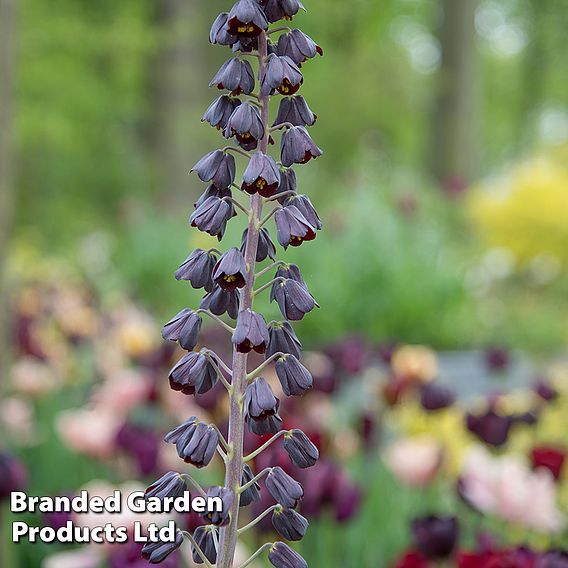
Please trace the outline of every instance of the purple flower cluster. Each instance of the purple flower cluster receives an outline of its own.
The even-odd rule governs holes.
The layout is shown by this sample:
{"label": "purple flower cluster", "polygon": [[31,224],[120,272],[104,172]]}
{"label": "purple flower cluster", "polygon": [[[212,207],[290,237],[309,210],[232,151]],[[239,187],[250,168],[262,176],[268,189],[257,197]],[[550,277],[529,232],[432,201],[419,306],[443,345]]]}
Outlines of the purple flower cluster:
{"label": "purple flower cluster", "polygon": [[[296,509],[305,495],[301,484],[279,466],[270,464],[255,473],[261,453],[279,439],[291,463],[302,470],[315,465],[320,452],[301,429],[282,430],[280,400],[262,374],[273,365],[283,394],[297,397],[312,387],[313,377],[301,362],[302,348],[289,321],[297,321],[317,306],[297,266],[275,261],[276,248],[265,224],[273,218],[278,242],[284,249],[313,240],[323,225],[308,196],[298,194],[294,165],[307,163],[323,154],[307,132],[317,118],[299,92],[305,80],[300,66],[323,51],[314,41],[298,29],[270,28],[270,24],[282,19],[291,20],[303,7],[298,0],[238,0],[231,9],[215,18],[210,33],[210,43],[229,47],[234,55],[220,67],[209,85],[225,92],[209,106],[202,119],[223,134],[229,145],[206,154],[191,169],[207,186],[190,217],[190,225],[222,241],[228,223],[239,211],[244,213],[248,221],[240,247],[231,247],[224,253],[216,249],[193,251],[175,272],[176,279],[189,282],[194,289],[204,288],[205,294],[198,310],[184,308],[163,326],[163,338],[177,343],[187,352],[169,371],[170,388],[185,395],[204,394],[223,384],[229,397],[228,435],[226,439],[215,425],[203,423],[193,416],[166,435],[165,442],[174,444],[181,460],[198,468],[206,467],[218,453],[226,467],[225,485],[204,490],[188,475],[169,472],[149,487],[146,495],[163,498],[178,495],[190,484],[201,493],[221,498],[224,510],[206,514],[204,524],[185,534],[191,543],[194,561],[210,566],[232,568],[238,535],[271,514],[273,527],[284,539],[294,541],[303,538],[309,523]],[[197,352],[203,315],[211,318],[231,335],[232,363],[224,361],[219,354],[204,346]],[[269,561],[277,568],[302,568],[308,565],[300,555],[283,542],[264,544],[250,560],[267,551]],[[268,323],[253,307],[254,297],[268,289],[284,319]],[[259,503],[268,495],[277,502],[239,530],[239,509],[254,502]],[[184,533],[174,542],[143,547],[142,555],[154,564],[162,561],[182,543]],[[247,456],[244,452],[244,430],[255,436],[272,436]],[[269,100],[281,96],[276,122],[269,124]],[[281,130],[279,162],[268,154],[268,147]],[[264,362],[254,369],[249,369],[249,356],[255,353],[264,357]],[[245,157],[241,183],[237,183],[237,158]],[[273,270],[277,271],[270,281],[257,287],[257,281]],[[267,261],[271,263],[257,271],[256,264]],[[240,203],[236,196],[247,197],[247,205]],[[263,207],[272,207],[263,218]],[[260,478],[266,483],[261,495]]]}

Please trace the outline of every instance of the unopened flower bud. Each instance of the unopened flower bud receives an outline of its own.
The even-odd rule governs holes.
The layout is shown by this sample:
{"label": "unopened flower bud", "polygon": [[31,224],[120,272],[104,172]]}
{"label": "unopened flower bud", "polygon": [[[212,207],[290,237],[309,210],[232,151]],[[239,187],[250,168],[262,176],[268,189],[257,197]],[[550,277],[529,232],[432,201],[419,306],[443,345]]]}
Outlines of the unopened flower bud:
{"label": "unopened flower bud", "polygon": [[304,394],[305,391],[312,388],[313,382],[312,376],[305,366],[303,366],[294,355],[287,354],[280,357],[276,360],[275,369],[283,390],[287,396],[298,396]]}
{"label": "unopened flower bud", "polygon": [[212,182],[218,188],[229,188],[234,181],[236,172],[236,165],[234,156],[230,154],[225,153],[221,150],[214,150],[201,158],[193,167],[190,171],[195,171],[200,179],[204,182]]}
{"label": "unopened flower bud", "polygon": [[282,163],[285,167],[289,167],[293,164],[304,164],[322,155],[322,151],[313,141],[304,126],[295,126],[290,128],[283,134],[281,142],[281,157]]}
{"label": "unopened flower bud", "polygon": [[318,305],[305,286],[292,279],[286,279],[276,283],[271,293],[271,301],[276,300],[280,308],[282,314],[286,319],[294,321],[301,320],[305,314],[312,310]]}
{"label": "unopened flower bud", "polygon": [[201,121],[208,122],[212,126],[220,130],[225,130],[229,119],[235,110],[242,102],[237,98],[233,98],[226,95],[222,95],[211,104],[203,116]]}
{"label": "unopened flower bud", "polygon": [[[256,262],[261,262],[268,258],[275,259],[276,255],[276,250],[274,244],[271,239],[269,231],[265,228],[261,228],[259,234],[259,239],[256,256]],[[248,228],[243,231],[241,246],[241,253],[244,254],[248,235]]]}
{"label": "unopened flower bud", "polygon": [[318,54],[323,56],[323,49],[318,45],[308,36],[299,29],[294,29],[289,32],[280,35],[277,46],[277,53],[281,56],[287,56],[299,66],[306,61],[314,57]]}
{"label": "unopened flower bud", "polygon": [[213,427],[198,421],[194,416],[187,421],[169,433],[165,437],[165,442],[175,444],[179,457],[187,463],[191,464],[198,468],[206,467],[211,461],[216,451],[219,440],[219,436],[217,430]]}
{"label": "unopened flower bud", "polygon": [[276,353],[289,353],[300,359],[302,351],[302,346],[289,322],[285,321],[279,322],[274,321],[268,325],[269,337],[269,341],[266,353],[267,358]]}
{"label": "unopened flower bud", "polygon": [[282,98],[274,125],[275,126],[288,123],[297,126],[311,126],[315,124],[317,117],[310,109],[303,97],[298,95],[298,96]]}
{"label": "unopened flower bud", "polygon": [[281,507],[278,507],[273,511],[272,520],[273,527],[282,537],[290,541],[300,541],[304,536],[309,524],[307,519],[293,509]]}
{"label": "unopened flower bud", "polygon": [[162,562],[171,554],[180,547],[184,539],[183,534],[180,530],[176,530],[175,542],[165,542],[159,541],[155,542],[151,541],[145,544],[141,552],[143,558],[152,564],[157,564]]}
{"label": "unopened flower bud", "polygon": [[317,448],[303,431],[298,429],[293,429],[284,435],[283,447],[288,454],[293,464],[298,467],[303,469],[314,466],[319,458],[319,452]]}
{"label": "unopened flower bud", "polygon": [[270,23],[276,22],[282,19],[291,20],[298,13],[300,9],[305,10],[303,4],[298,0],[260,0],[260,4],[262,5],[267,18]]}
{"label": "unopened flower bud", "polygon": [[209,391],[216,383],[218,378],[217,371],[210,358],[204,354],[193,352],[189,352],[181,358],[175,366],[171,370],[169,374],[170,387],[176,391],[181,391],[183,394],[190,395],[197,393],[202,394]]}
{"label": "unopened flower bud", "polygon": [[[196,528],[193,534],[193,537],[197,545],[211,564],[216,564],[217,558],[217,552],[216,541],[218,541],[218,535],[215,534],[217,530],[214,526],[209,525],[205,526],[201,526]],[[192,553],[193,561],[197,564],[203,564],[204,562],[201,556],[192,545]]]}
{"label": "unopened flower bud", "polygon": [[145,492],[145,498],[147,499],[156,497],[162,500],[167,497],[171,497],[175,498],[183,496],[187,488],[185,481],[178,473],[170,471],[164,475],[147,488]]}
{"label": "unopened flower bud", "polygon": [[275,500],[284,507],[291,508],[295,508],[303,496],[304,493],[301,485],[289,475],[280,467],[273,467],[270,471],[266,479],[266,488]]}
{"label": "unopened flower bud", "polygon": [[280,429],[282,422],[278,412],[280,402],[278,398],[274,396],[271,388],[264,378],[258,377],[247,387],[244,398],[245,416],[249,431],[257,435],[265,435],[271,433],[277,433]]}

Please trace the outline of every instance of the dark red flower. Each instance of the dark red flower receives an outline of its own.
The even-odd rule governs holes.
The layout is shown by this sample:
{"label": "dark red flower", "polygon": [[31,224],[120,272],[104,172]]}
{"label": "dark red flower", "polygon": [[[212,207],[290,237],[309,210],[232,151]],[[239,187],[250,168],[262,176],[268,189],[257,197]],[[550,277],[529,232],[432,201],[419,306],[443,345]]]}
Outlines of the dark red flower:
{"label": "dark red flower", "polygon": [[533,468],[545,468],[549,470],[557,481],[561,477],[566,457],[566,453],[561,449],[557,447],[550,447],[542,446],[533,448],[531,455]]}

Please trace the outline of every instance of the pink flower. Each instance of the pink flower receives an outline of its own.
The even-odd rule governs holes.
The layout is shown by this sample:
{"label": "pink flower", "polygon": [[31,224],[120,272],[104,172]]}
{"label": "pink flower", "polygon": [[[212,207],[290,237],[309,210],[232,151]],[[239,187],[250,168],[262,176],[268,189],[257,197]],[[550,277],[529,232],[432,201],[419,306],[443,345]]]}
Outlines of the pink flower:
{"label": "pink flower", "polygon": [[533,472],[524,461],[514,456],[493,457],[482,447],[473,447],[465,458],[462,472],[460,489],[465,499],[482,512],[500,517],[504,520],[538,531],[548,533],[561,531],[565,525],[565,518],[557,506],[556,497],[556,489],[553,477],[549,471],[541,469]]}
{"label": "pink flower", "polygon": [[103,409],[88,409],[68,410],[60,413],[56,420],[56,428],[63,441],[72,449],[80,453],[101,459],[107,459],[112,457],[115,447],[115,439],[118,432],[123,423],[123,419]]}
{"label": "pink flower", "polygon": [[441,466],[443,454],[442,448],[436,440],[426,436],[420,436],[400,440],[395,442],[388,448],[386,456],[386,463],[393,474],[400,482],[412,486],[423,486],[433,481]]}
{"label": "pink flower", "polygon": [[97,405],[102,407],[110,413],[114,413],[120,416],[124,416],[132,409],[143,403],[147,398],[150,393],[152,386],[147,376],[131,369],[122,369],[111,376],[94,395],[94,400]]}

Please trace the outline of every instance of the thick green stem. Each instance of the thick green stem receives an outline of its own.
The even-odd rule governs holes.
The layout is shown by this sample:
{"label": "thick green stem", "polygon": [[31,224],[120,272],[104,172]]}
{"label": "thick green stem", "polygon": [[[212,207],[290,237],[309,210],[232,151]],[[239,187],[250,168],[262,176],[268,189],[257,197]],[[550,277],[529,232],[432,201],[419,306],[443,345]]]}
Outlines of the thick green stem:
{"label": "thick green stem", "polygon": [[[220,535],[217,568],[232,568],[236,549],[239,507],[239,495],[243,466],[243,444],[245,421],[243,401],[244,393],[247,386],[247,354],[239,353],[233,349],[233,374],[232,381],[233,391],[230,397],[229,426],[229,449],[225,480],[225,487],[233,491],[236,496],[230,511],[230,521],[228,525],[220,529]],[[241,298],[240,311],[251,309],[253,305],[256,257],[258,245],[263,199],[258,193],[250,197],[250,214],[244,255],[247,268],[247,279]],[[261,152],[266,153],[269,139],[269,117],[268,96],[261,96],[259,100],[261,108],[261,117],[264,127],[265,135],[258,147]],[[260,84],[266,72],[267,40],[266,32],[259,35],[259,47],[258,52],[259,70],[258,77]]]}

